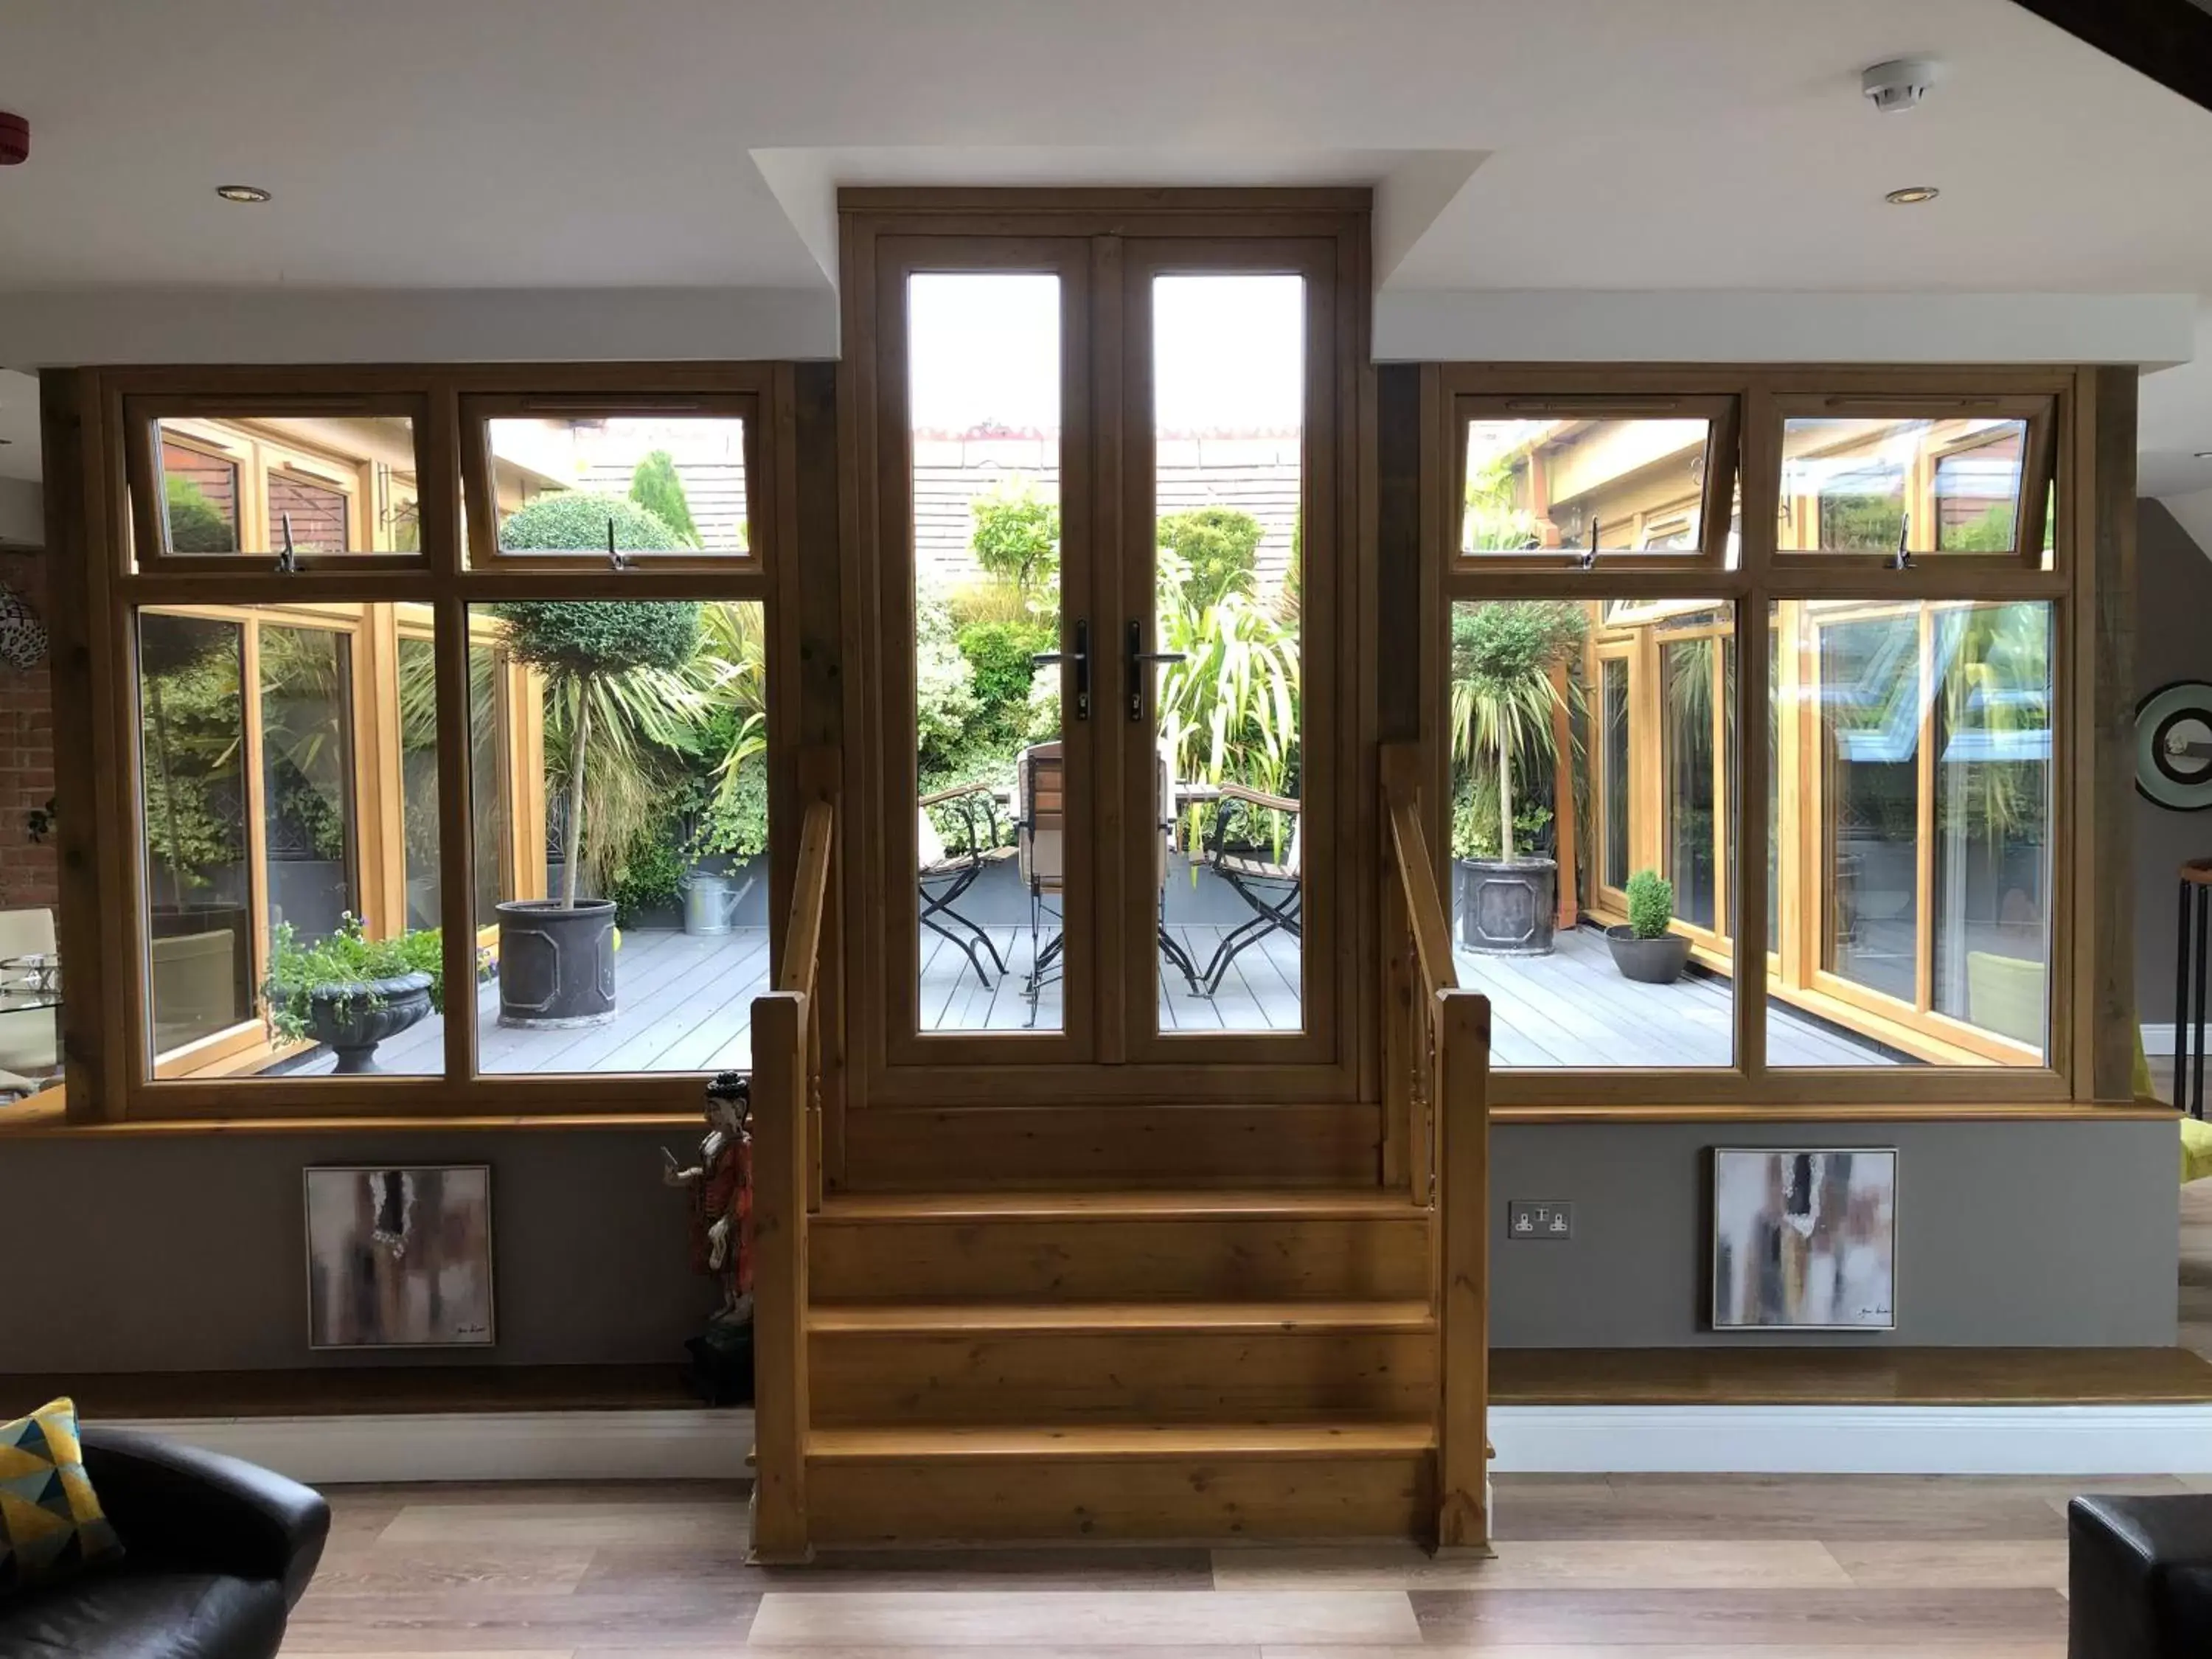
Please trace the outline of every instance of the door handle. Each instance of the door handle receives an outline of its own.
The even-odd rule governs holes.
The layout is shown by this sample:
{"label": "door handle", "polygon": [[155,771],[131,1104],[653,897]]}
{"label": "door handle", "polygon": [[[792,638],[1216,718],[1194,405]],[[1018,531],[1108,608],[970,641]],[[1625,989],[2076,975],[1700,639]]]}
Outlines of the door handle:
{"label": "door handle", "polygon": [[1142,649],[1143,635],[1141,622],[1133,618],[1127,624],[1127,690],[1128,717],[1132,722],[1142,723],[1146,714],[1146,695],[1148,681],[1144,671],[1147,665],[1182,663],[1187,659],[1187,653],[1176,652],[1146,652]]}
{"label": "door handle", "polygon": [[1030,659],[1034,667],[1069,664],[1073,665],[1076,720],[1088,721],[1091,712],[1091,665],[1087,619],[1078,619],[1073,625],[1074,645],[1073,651],[1034,653]]}

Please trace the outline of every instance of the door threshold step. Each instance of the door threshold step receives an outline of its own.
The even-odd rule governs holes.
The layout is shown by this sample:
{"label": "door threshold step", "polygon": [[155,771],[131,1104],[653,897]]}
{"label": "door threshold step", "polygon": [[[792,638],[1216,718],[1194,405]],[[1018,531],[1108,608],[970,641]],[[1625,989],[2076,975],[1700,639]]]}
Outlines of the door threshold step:
{"label": "door threshold step", "polygon": [[1028,1332],[1069,1334],[1198,1332],[1224,1334],[1306,1331],[1421,1333],[1434,1331],[1434,1317],[1427,1304],[1410,1301],[1338,1301],[1236,1303],[1163,1301],[1135,1303],[891,1304],[817,1304],[806,1313],[809,1335],[877,1334],[983,1335]]}
{"label": "door threshold step", "polygon": [[1091,1425],[1019,1427],[973,1426],[816,1429],[807,1436],[808,1462],[861,1463],[916,1461],[1085,1460],[1181,1461],[1196,1457],[1265,1460],[1413,1455],[1434,1450],[1435,1431],[1429,1423],[1386,1423],[1334,1425]]}
{"label": "door threshold step", "polygon": [[1025,1219],[1065,1221],[1292,1216],[1303,1218],[1401,1218],[1429,1214],[1401,1191],[1371,1188],[1233,1188],[1151,1191],[1123,1188],[942,1193],[831,1194],[809,1224],[899,1220],[989,1221]]}

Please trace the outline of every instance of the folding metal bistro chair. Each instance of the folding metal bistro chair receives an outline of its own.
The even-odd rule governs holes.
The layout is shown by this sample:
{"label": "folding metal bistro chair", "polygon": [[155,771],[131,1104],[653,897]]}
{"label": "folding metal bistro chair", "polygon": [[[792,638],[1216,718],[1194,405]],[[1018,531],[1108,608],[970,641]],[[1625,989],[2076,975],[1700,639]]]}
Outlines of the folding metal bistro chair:
{"label": "folding metal bistro chair", "polygon": [[1059,978],[1065,934],[1055,926],[1048,940],[1042,937],[1046,921],[1059,922],[1060,914],[1049,908],[1047,901],[1060,898],[1065,889],[1065,760],[1062,743],[1056,740],[1024,749],[1016,759],[1017,845],[1019,877],[1029,895],[1032,956],[1024,992],[1030,1005],[1030,1023],[1034,1024],[1042,987]]}
{"label": "folding metal bistro chair", "polygon": [[[1238,956],[1279,930],[1301,939],[1303,818],[1298,801],[1226,782],[1219,789],[1218,811],[1204,849],[1205,863],[1254,911],[1254,915],[1224,935],[1203,973],[1204,995],[1216,994],[1228,969]],[[1279,858],[1272,836],[1254,836],[1258,812],[1286,814],[1293,820],[1288,839]]]}
{"label": "folding metal bistro chair", "polygon": [[[1001,976],[1006,966],[985,929],[955,907],[988,867],[1012,855],[1012,848],[1000,845],[997,794],[992,786],[979,783],[955,787],[921,797],[918,802],[917,877],[921,924],[963,951],[987,991],[994,983],[982,962],[985,955]],[[933,817],[933,809],[957,811],[964,826],[964,846],[948,850]]]}

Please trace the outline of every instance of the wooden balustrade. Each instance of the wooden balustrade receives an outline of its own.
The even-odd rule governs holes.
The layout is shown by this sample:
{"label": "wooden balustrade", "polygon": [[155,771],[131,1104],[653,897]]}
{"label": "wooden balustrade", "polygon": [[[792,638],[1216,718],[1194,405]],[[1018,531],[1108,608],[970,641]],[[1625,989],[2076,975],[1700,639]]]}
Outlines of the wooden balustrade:
{"label": "wooden balustrade", "polygon": [[1406,1180],[1416,1202],[1425,1202],[1435,1214],[1434,1287],[1439,1346],[1437,1468],[1437,1542],[1440,1547],[1487,1547],[1487,1289],[1490,1005],[1486,998],[1458,987],[1449,924],[1422,821],[1417,750],[1394,744],[1383,755],[1383,811],[1388,838],[1384,891],[1383,1073],[1387,1124],[1386,1177]]}
{"label": "wooden balustrade", "polygon": [[801,1562],[811,1556],[805,1484],[809,1404],[806,1318],[808,1212],[818,1204],[818,1119],[823,1050],[817,976],[831,879],[834,806],[818,799],[806,811],[777,988],[754,1000],[751,1010],[756,1437],[751,1557],[763,1563]]}

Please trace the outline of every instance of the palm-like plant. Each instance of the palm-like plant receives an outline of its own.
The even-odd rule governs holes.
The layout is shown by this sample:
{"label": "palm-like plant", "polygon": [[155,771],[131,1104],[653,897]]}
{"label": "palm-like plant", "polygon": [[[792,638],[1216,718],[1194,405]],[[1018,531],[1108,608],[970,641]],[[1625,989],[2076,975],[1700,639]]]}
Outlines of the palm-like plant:
{"label": "palm-like plant", "polygon": [[[1216,784],[1231,780],[1270,793],[1289,795],[1298,763],[1301,667],[1298,636],[1243,587],[1236,585],[1204,604],[1190,592],[1189,570],[1172,549],[1162,548],[1157,566],[1159,649],[1183,656],[1164,670],[1159,692],[1159,726],[1177,777]],[[1279,856],[1286,825],[1272,825]]]}
{"label": "palm-like plant", "polygon": [[[1564,704],[1552,672],[1579,652],[1589,629],[1585,607],[1569,601],[1504,601],[1457,606],[1454,613],[1450,716],[1453,759],[1474,771],[1486,763],[1494,767],[1498,796],[1501,860],[1514,859],[1515,756],[1555,757],[1553,711]],[[1571,679],[1563,702],[1571,712],[1580,706],[1581,687]]]}

